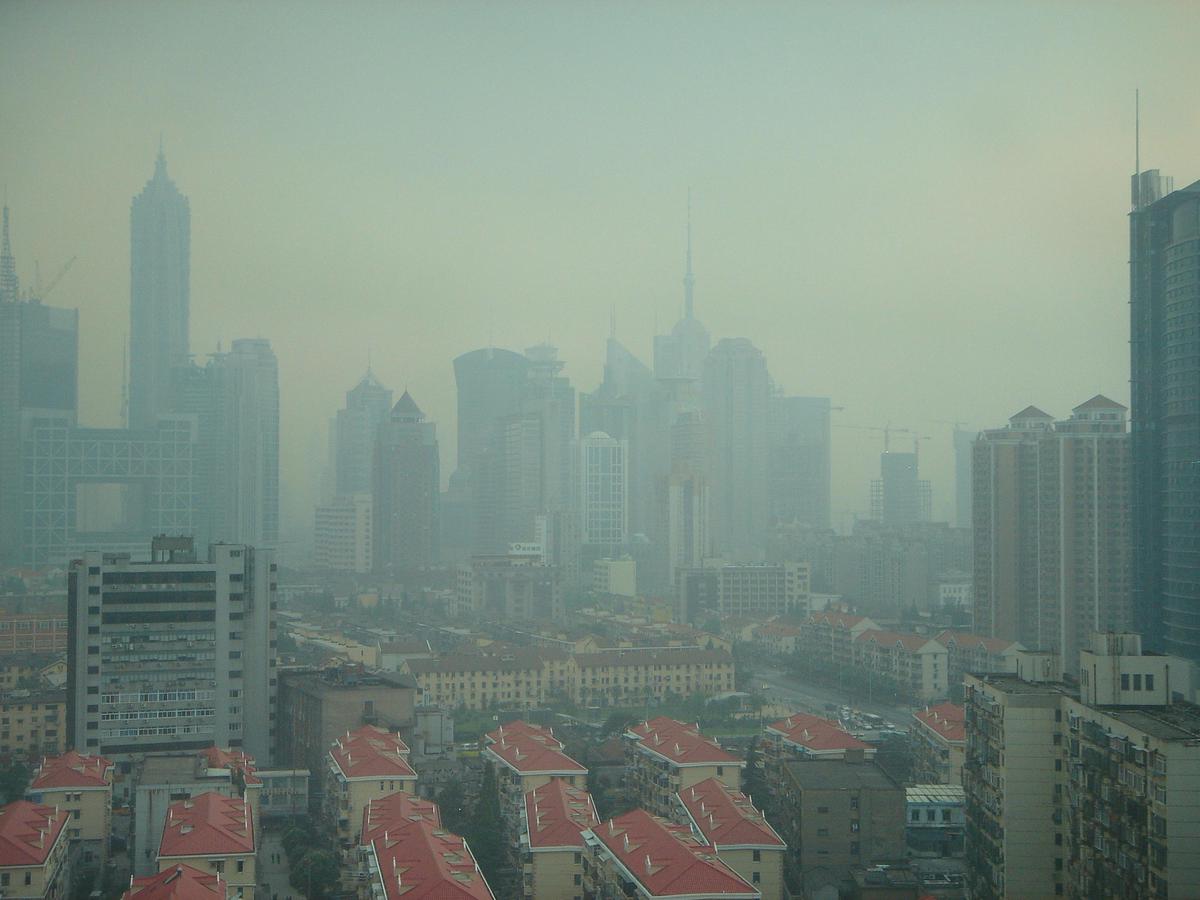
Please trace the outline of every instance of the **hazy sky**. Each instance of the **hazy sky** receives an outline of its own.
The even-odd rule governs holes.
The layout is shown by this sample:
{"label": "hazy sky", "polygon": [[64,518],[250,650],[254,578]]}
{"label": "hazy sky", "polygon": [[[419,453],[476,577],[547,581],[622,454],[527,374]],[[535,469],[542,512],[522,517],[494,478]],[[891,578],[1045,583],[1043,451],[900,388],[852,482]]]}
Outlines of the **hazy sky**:
{"label": "hazy sky", "polygon": [[[398,393],[406,387],[438,425],[446,477],[454,452],[453,356],[488,343],[519,349],[550,338],[579,390],[597,385],[612,306],[621,340],[648,361],[653,330],[669,328],[681,309],[686,189],[693,188],[697,313],[715,336],[747,336],[765,352],[774,378],[792,393],[831,395],[845,424],[914,426],[923,432],[922,471],[934,481],[935,512],[952,516],[950,428],[932,419],[993,426],[1032,401],[1058,416],[1099,391],[1128,402],[1127,225],[1135,85],[1142,91],[1142,164],[1174,175],[1178,187],[1200,178],[1200,4],[1070,2],[606,3],[28,3],[0,1],[0,175],[13,214],[14,250],[23,282],[79,257],[48,301],[80,308],[83,419],[105,425],[118,420],[122,338],[129,326],[129,201],[150,176],[161,131],[171,173],[192,209],[192,350],[202,354],[241,335],[269,337],[281,366],[285,534],[308,525],[327,421],[372,358],[377,375]],[[881,440],[870,432],[834,429],[834,521],[865,510]]]}

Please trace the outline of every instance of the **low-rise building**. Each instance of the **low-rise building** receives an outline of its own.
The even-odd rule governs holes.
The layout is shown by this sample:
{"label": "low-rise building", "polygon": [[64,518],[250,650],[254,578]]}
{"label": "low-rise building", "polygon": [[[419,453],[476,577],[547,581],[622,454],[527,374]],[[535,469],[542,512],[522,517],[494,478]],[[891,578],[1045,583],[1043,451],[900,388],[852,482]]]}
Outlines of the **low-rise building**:
{"label": "low-rise building", "polygon": [[946,647],[936,640],[920,635],[867,628],[855,636],[852,645],[854,667],[882,687],[892,686],[900,695],[919,701],[927,701],[946,698],[948,691],[948,653]]}
{"label": "low-rise building", "polygon": [[695,695],[711,696],[735,690],[735,668],[732,653],[720,649],[673,648],[623,648],[575,655],[573,700],[580,705],[616,705],[666,699],[671,696],[685,697]]}
{"label": "low-rise building", "polygon": [[591,796],[585,788],[573,785],[561,778],[552,778],[547,783],[528,792],[524,798],[521,842],[524,896],[532,899],[546,897],[582,900],[582,856],[585,850],[583,832],[596,826],[599,822]]}
{"label": "low-rise building", "polygon": [[437,827],[441,827],[440,808],[432,801],[402,791],[370,800],[364,808],[360,834],[359,845],[366,849],[376,838],[386,835],[390,836],[419,821],[426,821]]}
{"label": "low-rise building", "polygon": [[507,648],[500,652],[456,653],[429,659],[414,658],[405,661],[405,669],[414,679],[421,693],[421,703],[453,709],[483,709],[494,703],[512,709],[528,709],[544,706],[552,697],[569,695],[572,681],[572,659],[565,651],[549,648]]}
{"label": "low-rise building", "polygon": [[715,848],[687,826],[674,824],[636,808],[584,832],[583,836],[587,849],[584,859],[584,896],[590,898],[626,897],[651,898],[686,898],[696,900],[761,900],[762,894],[719,858]]}
{"label": "low-rise building", "polygon": [[471,557],[470,561],[459,566],[457,572],[457,592],[454,605],[454,613],[460,617],[501,621],[545,622],[561,620],[563,613],[563,573],[559,567],[543,564],[541,556],[515,552],[505,555]]}
{"label": "low-rise building", "polygon": [[951,785],[961,785],[961,771],[965,753],[966,733],[964,707],[958,704],[946,702],[914,711],[910,745],[913,757],[913,779],[919,783],[935,783]]}
{"label": "low-rise building", "polygon": [[102,864],[107,855],[108,841],[111,834],[111,818],[113,763],[103,757],[82,755],[73,750],[60,756],[45,758],[34,772],[27,796],[32,802],[61,809],[68,814],[68,839],[78,847],[78,861],[85,867]]}
{"label": "low-rise building", "polygon": [[633,598],[637,596],[636,561],[627,557],[618,559],[604,558],[593,561],[592,578],[592,591],[598,594]]}
{"label": "low-rise building", "polygon": [[68,820],[67,812],[50,806],[19,799],[0,808],[0,896],[17,900],[58,900],[69,895],[68,839],[66,827]]}
{"label": "low-rise building", "polygon": [[170,805],[159,846],[158,859],[159,871],[172,870],[181,865],[188,865],[206,874],[219,875],[227,884],[227,897],[254,897],[256,882],[256,845],[251,807],[239,798],[226,797],[216,793],[204,793],[190,799],[179,801]]}
{"label": "low-rise building", "polygon": [[66,691],[61,689],[43,690],[14,689],[0,696],[0,755],[23,761],[34,761],[44,755],[55,755],[63,752],[66,745]]}
{"label": "low-rise building", "polygon": [[806,713],[795,713],[790,716],[765,726],[759,746],[769,785],[779,785],[784,762],[800,759],[822,759],[843,760],[848,756],[860,759],[869,759],[875,756],[876,748],[845,731],[839,724],[824,718]]}
{"label": "low-rise building", "polygon": [[784,763],[780,788],[780,808],[786,811],[778,825],[790,849],[791,862],[802,876],[804,889],[811,893],[840,883],[851,869],[904,858],[906,854],[904,839],[905,790],[875,763],[825,760],[802,760]]}
{"label": "low-rise building", "polygon": [[878,628],[875,622],[868,618],[834,610],[815,612],[803,623],[799,657],[805,666],[815,671],[834,672],[845,670],[855,664],[852,649],[854,638],[864,631]]}
{"label": "low-rise building", "polygon": [[625,734],[629,792],[643,808],[657,815],[669,817],[675,813],[676,794],[697,784],[714,778],[734,789],[739,789],[743,760],[721,747],[717,741],[702,734],[697,726],[665,717],[658,717],[629,727]]}
{"label": "low-rise building", "polygon": [[409,638],[389,641],[381,641],[378,646],[379,667],[386,671],[399,672],[405,670],[404,665],[407,661],[415,659],[431,659],[436,656],[427,640],[418,638]]}
{"label": "low-rise building", "polygon": [[966,673],[1015,672],[1017,654],[1025,649],[1019,642],[988,637],[959,631],[942,630],[934,638],[947,649],[948,655],[949,684],[955,689],[962,686]]}
{"label": "low-rise building", "polygon": [[327,754],[327,784],[325,800],[327,814],[343,847],[358,843],[364,810],[369,802],[399,791],[415,794],[417,777],[408,760],[409,748],[394,732],[368,724],[339,738]]}
{"label": "low-rise building", "polygon": [[130,887],[122,896],[122,900],[226,900],[226,886],[219,875],[202,871],[189,865],[179,864],[173,867],[148,876],[133,879]]}
{"label": "low-rise building", "polygon": [[570,787],[582,787],[586,785],[587,768],[563,752],[563,744],[554,737],[551,730],[518,721],[506,725],[485,736],[486,746],[481,755],[495,766],[503,815],[514,836],[518,834],[519,824],[525,808],[525,798],[528,793],[545,785],[553,779],[560,779]]}
{"label": "low-rise building", "polygon": [[0,612],[0,654],[54,653],[65,654],[68,646],[68,621],[64,605],[55,602],[54,608],[44,611],[16,613]]}
{"label": "low-rise building", "polygon": [[693,831],[704,836],[722,861],[758,890],[764,900],[785,900],[783,873],[787,845],[745,794],[714,778],[689,787],[677,794],[677,801]]}
{"label": "low-rise building", "polygon": [[770,655],[790,657],[796,653],[800,645],[802,633],[802,629],[798,626],[779,622],[770,622],[759,626],[753,630],[754,643]]}
{"label": "low-rise building", "polygon": [[906,788],[906,839],[909,849],[915,853],[940,857],[957,856],[962,855],[965,824],[965,796],[963,787],[959,784],[939,784],[916,784]]}

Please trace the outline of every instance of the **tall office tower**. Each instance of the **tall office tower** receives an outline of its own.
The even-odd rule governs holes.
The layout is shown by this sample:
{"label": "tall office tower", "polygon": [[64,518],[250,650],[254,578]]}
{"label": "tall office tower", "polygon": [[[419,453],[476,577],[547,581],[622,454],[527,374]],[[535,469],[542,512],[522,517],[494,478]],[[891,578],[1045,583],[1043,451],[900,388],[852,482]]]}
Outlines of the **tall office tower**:
{"label": "tall office tower", "polygon": [[769,516],[773,522],[797,522],[820,528],[830,528],[831,514],[831,439],[829,398],[789,396],[773,391],[768,404],[769,478]]}
{"label": "tall office tower", "polygon": [[406,390],[392,409],[389,419],[379,427],[375,448],[373,487],[374,503],[374,541],[373,564],[378,571],[431,566],[438,561],[440,483],[439,452],[435,423],[425,421],[425,416]]}
{"label": "tall office tower", "polygon": [[334,421],[332,448],[336,495],[346,496],[371,492],[373,463],[378,427],[389,418],[393,404],[392,391],[381,384],[369,369],[359,383],[346,394],[345,407],[337,411]]}
{"label": "tall office tower", "polygon": [[932,501],[929,481],[918,479],[918,457],[916,453],[884,451],[880,460],[881,478],[871,483],[871,517],[885,525],[901,526],[930,521],[932,513]]}
{"label": "tall office tower", "polygon": [[210,746],[242,748],[262,765],[270,765],[275,727],[275,643],[276,567],[271,552],[240,544],[212,545],[205,560],[198,560],[191,537],[158,537],[152,541],[150,562],[132,562],[128,555],[90,551],[71,565],[68,577],[68,622],[67,741],[78,751],[124,761],[134,754],[201,749]]}
{"label": "tall office tower", "polygon": [[586,547],[603,547],[609,553],[616,553],[628,540],[628,500],[626,476],[627,470],[628,446],[626,442],[617,440],[602,432],[594,432],[579,441],[580,463],[580,514],[582,544]]}
{"label": "tall office tower", "polygon": [[466,519],[472,524],[472,534],[465,536],[466,543],[474,552],[491,553],[503,552],[510,538],[505,537],[505,527],[501,519],[504,487],[501,472],[504,456],[499,445],[501,435],[500,422],[521,413],[530,363],[526,357],[512,351],[489,347],[462,354],[453,362],[457,391],[457,466],[451,481],[462,496],[469,498],[471,509]]}
{"label": "tall office tower", "polygon": [[188,363],[189,353],[190,215],[188,201],[168,176],[165,158],[160,147],[153,176],[131,204],[131,308],[128,424],[134,428],[153,429],[158,415],[170,412],[172,368]]}
{"label": "tall office tower", "polygon": [[656,378],[678,378],[699,379],[703,376],[704,362],[712,345],[709,333],[694,314],[694,287],[695,281],[692,269],[692,245],[690,207],[689,201],[687,236],[686,267],[683,283],[684,289],[684,301],[683,316],[675,325],[669,335],[659,335],[654,337],[654,373]]}
{"label": "tall office tower", "polygon": [[1200,459],[1200,341],[1195,323],[1200,319],[1200,181],[1172,193],[1173,181],[1152,170],[1134,175],[1130,219],[1131,407],[1134,480],[1133,484],[1134,600],[1138,625],[1151,648],[1200,661],[1200,557],[1196,526],[1200,504],[1200,478],[1196,473],[1196,460]]}
{"label": "tall office tower", "polygon": [[974,579],[975,631],[1059,654],[1064,671],[1074,673],[1079,651],[1092,631],[1125,630],[1131,620],[1129,472],[1129,446],[1124,407],[1099,395],[1074,409],[1070,418],[1060,422],[1033,406],[1012,417],[1008,427],[983,431],[974,445]]}
{"label": "tall office tower", "polygon": [[526,349],[526,357],[530,361],[522,406],[524,413],[537,416],[541,423],[542,441],[541,457],[542,479],[538,512],[556,512],[569,510],[574,496],[574,470],[572,449],[576,436],[575,392],[567,377],[561,374],[564,364],[557,356],[557,349],[548,343]]}
{"label": "tall office tower", "polygon": [[[27,503],[24,481],[23,441],[36,423],[52,423],[60,431],[74,427],[77,419],[78,370],[78,311],[47,306],[34,296],[21,298],[10,241],[8,208],[4,206],[2,244],[0,251],[0,562],[28,562],[22,547],[26,510],[29,520],[45,524],[48,509]],[[62,456],[58,456],[58,464],[38,474],[53,476],[61,468]]]}
{"label": "tall office tower", "polygon": [[972,484],[971,471],[972,449],[976,436],[976,432],[959,430],[956,425],[953,435],[953,443],[955,458],[955,526],[959,528],[970,528],[972,524]]}
{"label": "tall office tower", "polygon": [[676,586],[680,572],[702,566],[705,559],[711,554],[709,538],[710,492],[707,471],[708,430],[699,410],[680,412],[670,430],[671,468],[667,483],[666,513],[667,549],[667,583]]}
{"label": "tall office tower", "polygon": [[769,376],[764,355],[746,338],[726,338],[718,342],[705,361],[703,383],[703,408],[710,435],[709,469],[711,489],[711,538],[715,552],[733,561],[746,562],[760,561],[765,550],[768,515],[767,492]]}

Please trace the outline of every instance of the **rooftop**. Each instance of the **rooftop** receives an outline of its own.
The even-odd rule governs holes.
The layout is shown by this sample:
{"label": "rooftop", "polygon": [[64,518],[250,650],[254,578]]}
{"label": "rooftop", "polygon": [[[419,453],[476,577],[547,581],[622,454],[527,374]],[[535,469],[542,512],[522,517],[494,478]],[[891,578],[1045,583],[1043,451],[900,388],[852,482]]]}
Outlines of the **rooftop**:
{"label": "rooftop", "polygon": [[84,756],[73,750],[59,756],[44,759],[34,774],[30,790],[34,791],[51,790],[58,788],[84,789],[91,788],[110,788],[110,783],[106,777],[113,766],[112,762],[100,756]]}
{"label": "rooftop", "polygon": [[888,631],[877,629],[865,629],[855,637],[855,641],[860,642],[874,641],[880,645],[891,646],[899,645],[912,653],[920,650],[933,641],[928,637],[909,633]]}
{"label": "rooftop", "polygon": [[428,822],[421,822],[401,831],[398,836],[378,837],[370,844],[378,866],[378,878],[388,900],[494,900],[494,896],[468,847],[463,839]]}
{"label": "rooftop", "polygon": [[366,725],[338,739],[329,752],[329,756],[338,770],[346,779],[369,778],[416,779],[416,774],[408,761],[409,748],[396,734],[378,726]]}
{"label": "rooftop", "polygon": [[223,769],[241,773],[247,784],[262,784],[261,779],[255,774],[256,768],[254,759],[240,749],[224,749],[212,746],[200,751],[200,755],[209,769]]}
{"label": "rooftop", "polygon": [[399,673],[368,669],[359,665],[332,666],[319,670],[294,669],[281,673],[281,677],[287,680],[289,686],[317,696],[326,696],[367,688],[390,687],[401,689],[416,689],[416,684],[410,676]]}
{"label": "rooftop", "polygon": [[785,769],[801,788],[825,790],[888,789],[901,790],[900,785],[872,762],[855,763],[825,760],[800,760],[785,762]]}
{"label": "rooftop", "polygon": [[386,836],[390,838],[416,822],[427,821],[437,827],[441,826],[440,810],[435,803],[405,792],[397,792],[381,798],[371,800],[363,810],[362,834],[360,843],[365,846],[371,844],[376,837]]}
{"label": "rooftop", "polygon": [[1021,645],[1017,642],[995,638],[990,638],[966,632],[960,632],[946,629],[938,633],[933,639],[945,646],[953,643],[962,648],[970,648],[983,647],[989,653],[1001,653],[1011,648],[1021,649]]}
{"label": "rooftop", "polygon": [[732,664],[733,658],[729,651],[722,649],[680,648],[626,648],[602,650],[594,653],[576,654],[575,661],[578,668],[610,666],[655,666],[689,664]]}
{"label": "rooftop", "polygon": [[130,888],[122,896],[122,900],[215,900],[224,900],[226,892],[217,875],[205,873],[184,864],[178,864],[153,875],[133,880]]}
{"label": "rooftop", "polygon": [[526,835],[529,845],[534,850],[556,848],[583,848],[582,832],[598,824],[598,818],[590,793],[584,789],[573,787],[560,778],[553,778],[546,784],[526,793],[524,798],[527,827]]}
{"label": "rooftop", "polygon": [[542,774],[563,775],[586,774],[587,768],[561,751],[561,745],[555,739],[532,734],[506,733],[503,737],[487,746],[483,751],[522,775]]}
{"label": "rooftop", "polygon": [[754,807],[750,798],[715,778],[710,778],[680,792],[678,796],[694,823],[708,841],[718,847],[744,846],[784,848],[785,844],[758,809]]}
{"label": "rooftop", "polygon": [[38,804],[19,799],[0,808],[0,867],[27,867],[43,865],[60,836],[68,817],[67,811],[58,811],[55,807]]}
{"label": "rooftop", "polygon": [[495,743],[505,739],[513,739],[524,736],[533,738],[548,746],[552,746],[562,749],[564,745],[558,739],[554,737],[552,728],[529,723],[523,720],[516,720],[503,724],[485,735],[485,740],[490,743]]}
{"label": "rooftop", "polygon": [[715,849],[703,839],[694,835],[688,827],[670,824],[640,809],[636,809],[601,824],[587,832],[601,843],[632,877],[636,879],[650,897],[697,896],[720,896],[732,898],[758,898],[760,894],[717,857]]}
{"label": "rooftop", "polygon": [[936,733],[947,741],[954,742],[965,742],[965,708],[957,704],[947,702],[934,706],[914,711],[913,715],[922,725]]}
{"label": "rooftop", "polygon": [[170,805],[159,848],[159,857],[252,855],[255,851],[252,811],[243,800],[208,792]]}
{"label": "rooftop", "polygon": [[965,788],[960,784],[924,784],[905,787],[906,803],[961,804],[965,803]]}
{"label": "rooftop", "polygon": [[1095,707],[1102,713],[1127,724],[1153,737],[1166,741],[1200,741],[1200,706],[1185,702],[1178,701],[1166,706],[1144,707]]}
{"label": "rooftop", "polygon": [[780,735],[788,742],[815,753],[852,749],[871,749],[869,745],[850,734],[832,721],[814,715],[803,713],[797,713],[766,727],[766,731]]}
{"label": "rooftop", "polygon": [[714,740],[700,733],[698,725],[685,723],[664,716],[660,716],[631,727],[626,733],[628,737],[637,741],[640,748],[680,766],[697,765],[744,765],[741,759],[723,748]]}

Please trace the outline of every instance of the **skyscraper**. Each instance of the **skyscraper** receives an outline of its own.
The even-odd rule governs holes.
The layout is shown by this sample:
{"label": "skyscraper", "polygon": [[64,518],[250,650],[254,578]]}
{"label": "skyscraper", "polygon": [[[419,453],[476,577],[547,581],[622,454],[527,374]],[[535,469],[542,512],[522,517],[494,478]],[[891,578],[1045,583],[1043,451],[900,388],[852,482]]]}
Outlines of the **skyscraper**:
{"label": "skyscraper", "polygon": [[971,472],[972,448],[975,438],[975,433],[968,430],[961,430],[956,426],[953,432],[953,443],[955,458],[955,526],[959,528],[972,528],[972,483]]}
{"label": "skyscraper", "polygon": [[772,522],[797,522],[820,528],[829,528],[831,517],[831,458],[830,399],[822,397],[786,396],[779,392],[773,392],[768,405],[769,428],[769,514]]}
{"label": "skyscraper", "polygon": [[918,478],[918,454],[885,450],[880,457],[881,478],[872,483],[871,509],[873,518],[888,526],[901,526],[930,521],[931,516],[931,494],[929,482]]}
{"label": "skyscraper", "polygon": [[439,454],[435,423],[429,422],[406,390],[392,409],[389,419],[379,426],[375,444],[373,487],[373,565],[378,569],[419,567],[434,565],[438,560],[440,481]]}
{"label": "skyscraper", "polygon": [[674,326],[670,334],[656,336],[654,340],[654,373],[657,378],[681,378],[698,379],[702,376],[704,363],[711,344],[710,334],[695,315],[694,306],[694,292],[695,280],[692,268],[692,239],[689,195],[687,233],[686,267],[683,281],[684,291],[683,316]]}
{"label": "skyscraper", "polygon": [[153,429],[157,416],[171,410],[172,368],[188,363],[189,346],[190,214],[188,201],[167,174],[165,157],[160,147],[153,176],[131,204],[131,306],[129,396],[129,426],[136,428]]}
{"label": "skyscraper", "polygon": [[1133,475],[1133,535],[1134,601],[1138,629],[1146,635],[1148,647],[1200,661],[1200,535],[1197,524],[1200,516],[1200,338],[1196,324],[1200,319],[1200,181],[1172,193],[1173,181],[1152,170],[1138,173],[1133,177],[1130,227],[1131,400]]}
{"label": "skyscraper", "polygon": [[337,411],[333,425],[333,461],[336,494],[343,497],[371,491],[373,462],[378,428],[390,415],[392,408],[392,391],[381,384],[369,369],[356,386],[346,393],[345,407]]}
{"label": "skyscraper", "polygon": [[1076,673],[1079,649],[1087,645],[1091,631],[1127,630],[1131,618],[1130,585],[1129,437],[1125,427],[1125,408],[1100,395],[1075,408],[1070,418],[1060,422],[1033,406],[1011,417],[1009,427],[983,431],[974,446],[974,582],[975,628],[978,632],[1060,654],[1063,671]]}
{"label": "skyscraper", "polygon": [[716,553],[738,562],[758,562],[765,550],[768,515],[767,491],[768,449],[768,410],[770,383],[765,356],[746,338],[726,338],[718,342],[705,360],[703,382],[703,412],[709,428],[710,451],[709,458],[711,539]]}
{"label": "skyscraper", "polygon": [[604,547],[607,553],[616,553],[627,542],[628,502],[626,475],[627,471],[628,445],[601,432],[594,432],[579,441],[580,459],[580,506],[582,543],[586,547]]}

